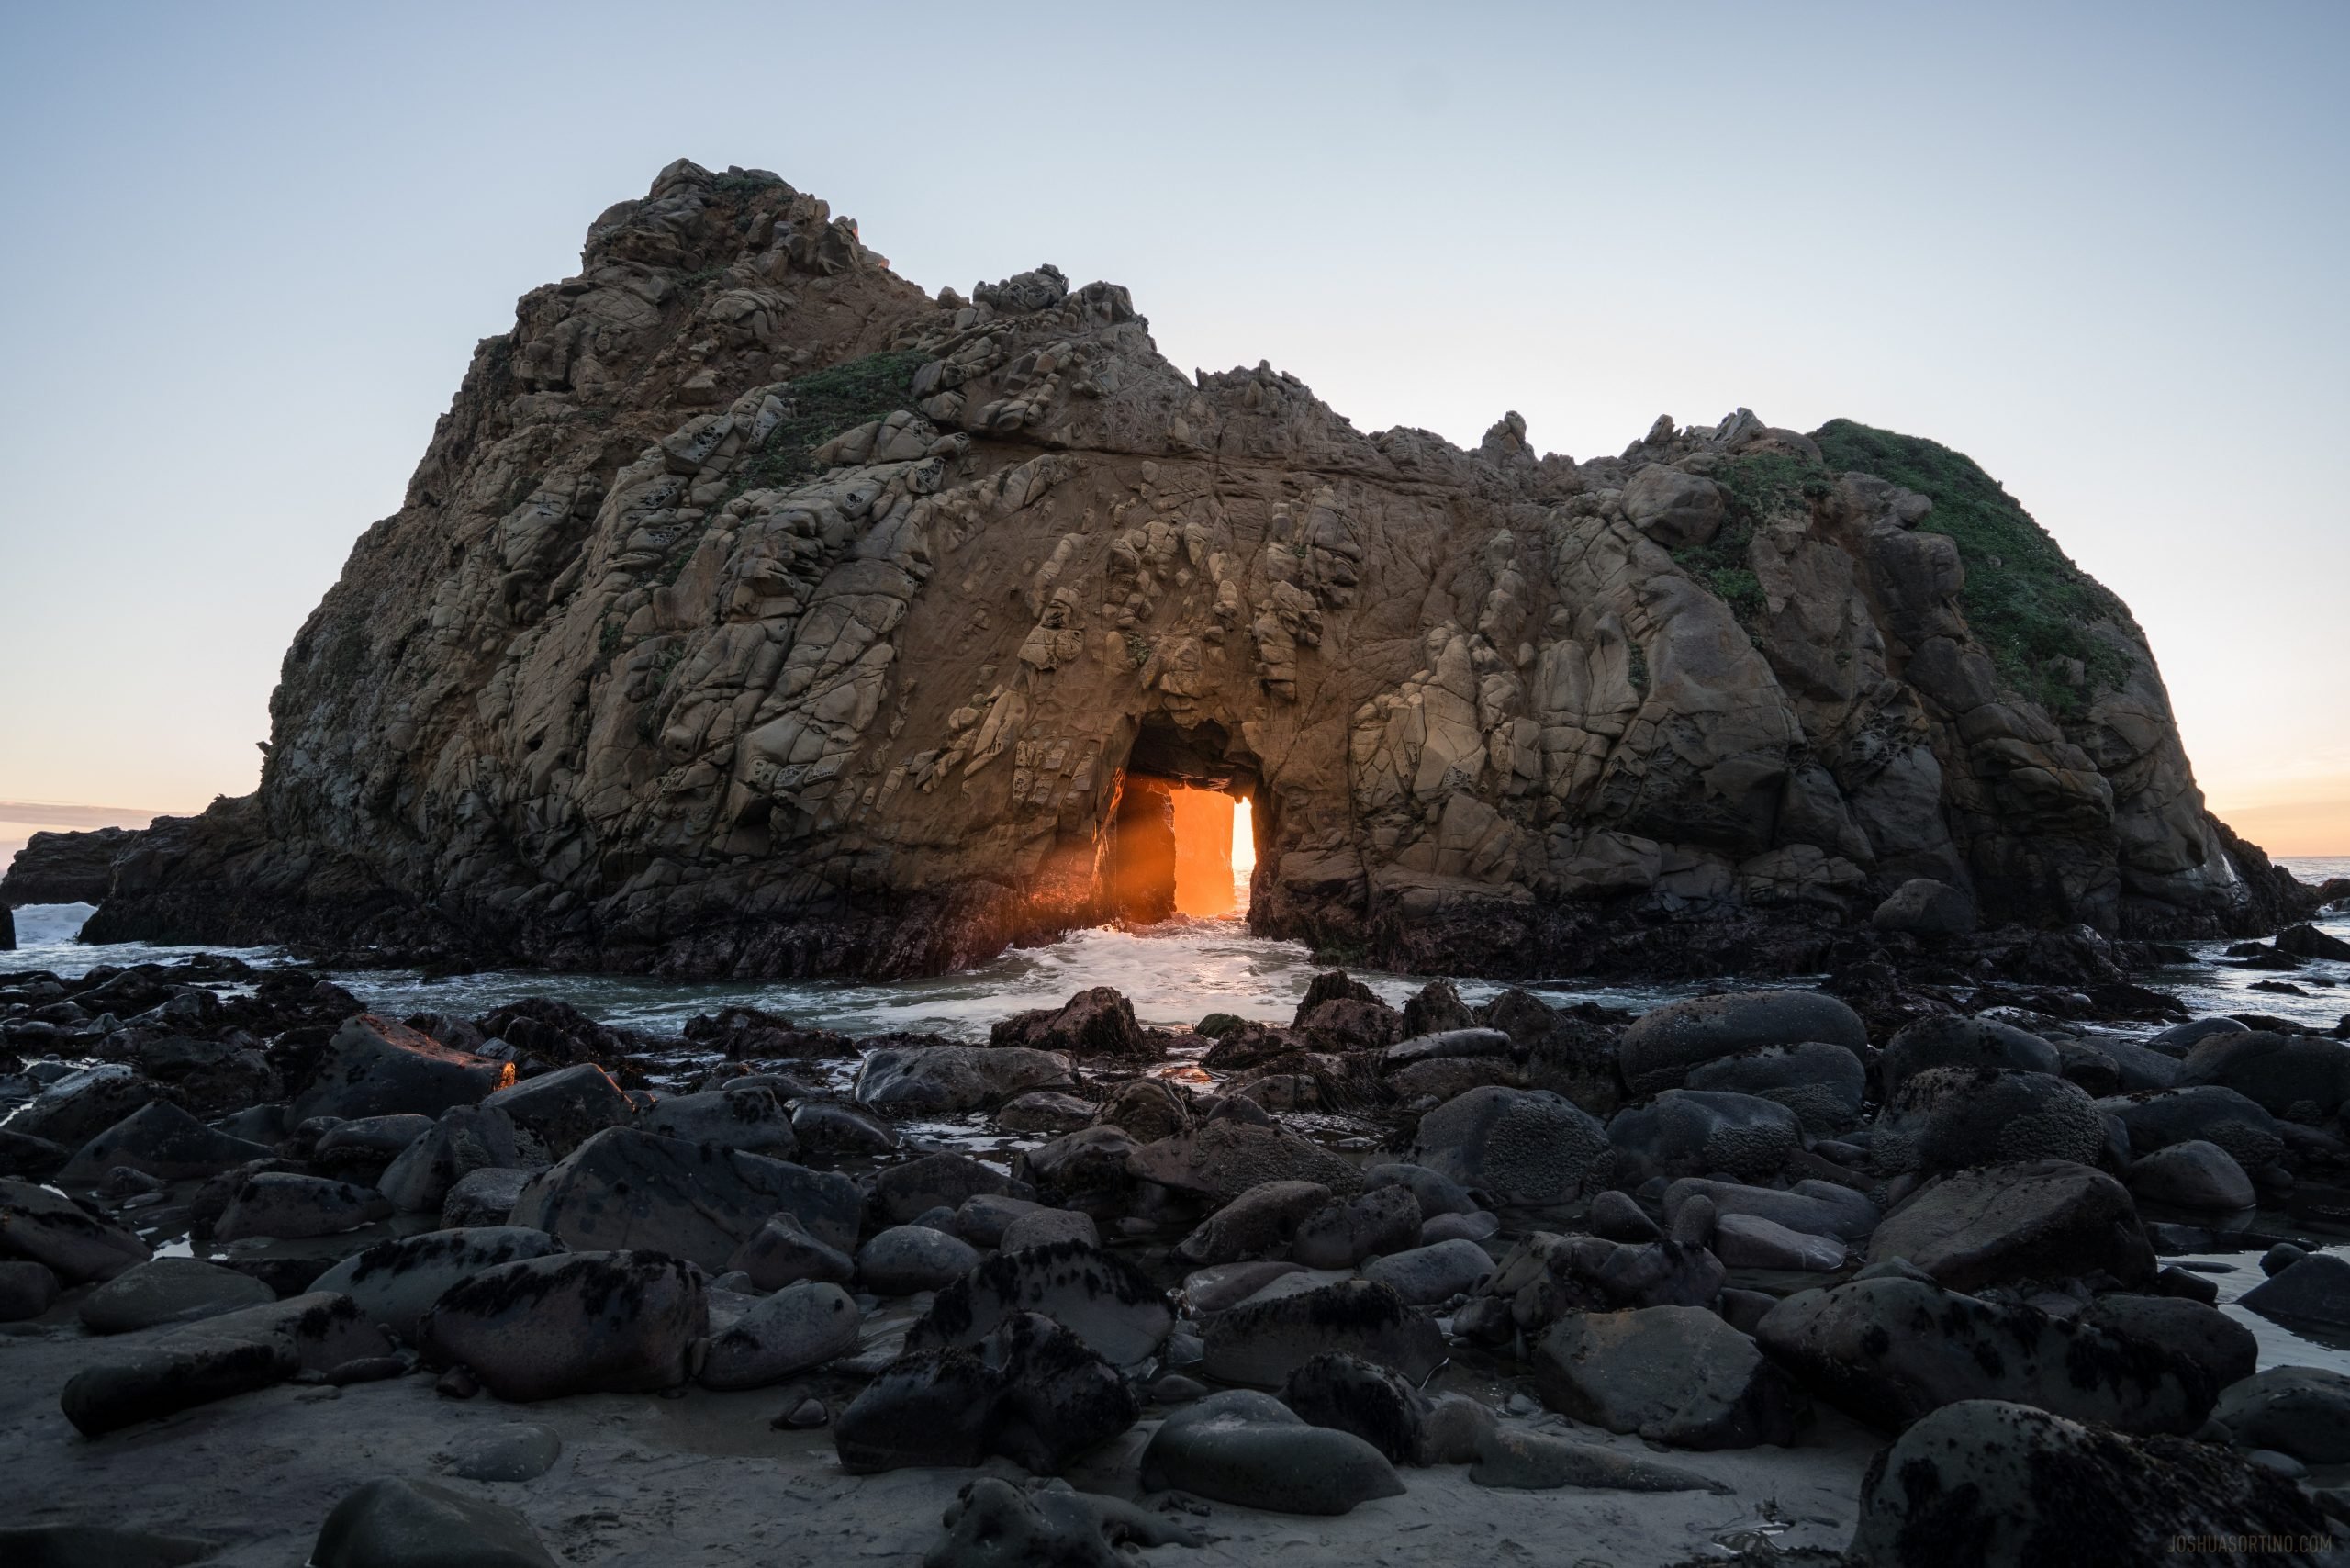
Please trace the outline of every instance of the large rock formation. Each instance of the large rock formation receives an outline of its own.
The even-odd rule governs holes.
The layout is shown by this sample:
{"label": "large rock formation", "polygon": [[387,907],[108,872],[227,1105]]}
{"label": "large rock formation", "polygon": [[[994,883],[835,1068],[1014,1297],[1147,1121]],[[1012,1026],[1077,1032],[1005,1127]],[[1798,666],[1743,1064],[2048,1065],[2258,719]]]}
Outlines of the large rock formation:
{"label": "large rock formation", "polygon": [[898,276],[822,204],[767,174],[677,164],[590,226],[579,275],[525,296],[513,330],[483,342],[397,513],[370,528],[286,655],[260,791],[149,829],[119,857],[92,938],[303,941],[685,974],[933,971],[1156,901],[1116,872],[1166,857],[1115,847],[1147,787],[1180,782],[1249,792],[1260,841],[1251,924],[1401,966],[1476,971],[1809,964],[1906,880],[1954,886],[1985,917],[2142,935],[2217,934],[2274,921],[2292,890],[2203,810],[2147,644],[2128,615],[1972,463],[1934,444],[1839,421],[1803,436],[1739,411],[1714,427],[1655,426],[1619,457],[1538,456],[1512,413],[1472,453],[1413,429],[1365,435],[1270,366],[1186,378],[1160,357],[1124,289],[1039,270],[934,299]]}

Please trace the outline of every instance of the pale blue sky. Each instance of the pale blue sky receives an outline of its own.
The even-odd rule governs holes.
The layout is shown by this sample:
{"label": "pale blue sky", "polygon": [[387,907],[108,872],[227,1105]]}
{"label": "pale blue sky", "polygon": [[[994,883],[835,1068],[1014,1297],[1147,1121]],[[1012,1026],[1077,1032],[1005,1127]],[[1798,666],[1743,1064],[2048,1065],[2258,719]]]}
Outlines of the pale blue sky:
{"label": "pale blue sky", "polygon": [[1973,454],[2135,609],[2154,641],[2206,790],[2273,848],[2350,853],[2350,669],[2342,654],[2350,551],[2350,312],[2343,284],[2350,217],[2350,6],[1326,6],[1263,5],[1144,9],[847,6],[13,6],[0,11],[0,799],[182,809],[252,787],[279,656],[365,524],[391,510],[477,339],[507,329],[517,294],[572,271],[587,222],[676,157],[768,168],[828,199],[917,283],[961,287],[1043,262],[1128,285],[1169,357],[1184,369],[1272,361],[1365,428],[1420,424],[1468,444],[1505,408],[1525,412],[1537,445],[1582,456],[1622,448],[1661,413],[1709,421],[1739,404],[1802,429],[1839,414],[1937,439]]}

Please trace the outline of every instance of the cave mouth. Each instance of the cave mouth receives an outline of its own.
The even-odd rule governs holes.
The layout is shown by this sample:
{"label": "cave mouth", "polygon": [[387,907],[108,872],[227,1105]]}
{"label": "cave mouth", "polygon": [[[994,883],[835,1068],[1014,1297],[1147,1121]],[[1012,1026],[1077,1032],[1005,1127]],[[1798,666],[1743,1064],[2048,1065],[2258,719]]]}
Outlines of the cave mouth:
{"label": "cave mouth", "polygon": [[1177,915],[1205,919],[1245,915],[1249,902],[1248,883],[1256,861],[1257,834],[1253,768],[1227,760],[1225,737],[1147,722],[1138,734],[1119,780],[1100,862],[1098,897],[1111,918],[1128,924],[1154,924]]}
{"label": "cave mouth", "polygon": [[1248,902],[1248,880],[1255,862],[1253,804],[1243,791],[1197,787],[1130,771],[1123,779],[1104,858],[1102,891],[1112,917],[1127,924],[1152,924],[1177,915],[1207,919],[1246,914]]}

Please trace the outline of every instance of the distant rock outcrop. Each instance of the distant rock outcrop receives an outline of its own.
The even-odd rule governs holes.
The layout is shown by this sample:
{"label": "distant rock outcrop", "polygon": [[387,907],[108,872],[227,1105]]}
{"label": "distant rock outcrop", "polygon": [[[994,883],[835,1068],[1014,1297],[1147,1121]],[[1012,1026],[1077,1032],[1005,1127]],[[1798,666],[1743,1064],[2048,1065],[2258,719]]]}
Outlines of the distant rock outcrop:
{"label": "distant rock outcrop", "polygon": [[107,895],[114,859],[135,842],[136,831],[118,826],[81,832],[34,832],[0,877],[0,905],[10,909],[28,904],[98,902]]}
{"label": "distant rock outcrop", "polygon": [[1114,913],[1110,846],[1129,778],[1247,790],[1260,839],[1251,924],[1404,969],[1484,972],[1809,967],[1908,882],[1948,888],[1942,924],[2089,924],[2109,934],[2174,937],[2274,925],[2300,895],[2204,810],[2143,634],[1978,467],[1934,443],[1838,420],[1807,436],[1738,411],[1713,427],[1655,426],[1617,457],[1538,455],[1513,413],[1467,452],[1421,430],[1364,434],[1270,366],[1187,378],[1160,357],[1125,289],[1039,269],[935,299],[893,274],[845,218],[769,174],[676,165],[590,226],[580,275],[524,296],[513,330],[483,342],[397,513],[370,528],[286,655],[260,792],[146,831],[119,851],[92,938],[297,942],[682,974],[913,973],[959,966]]}

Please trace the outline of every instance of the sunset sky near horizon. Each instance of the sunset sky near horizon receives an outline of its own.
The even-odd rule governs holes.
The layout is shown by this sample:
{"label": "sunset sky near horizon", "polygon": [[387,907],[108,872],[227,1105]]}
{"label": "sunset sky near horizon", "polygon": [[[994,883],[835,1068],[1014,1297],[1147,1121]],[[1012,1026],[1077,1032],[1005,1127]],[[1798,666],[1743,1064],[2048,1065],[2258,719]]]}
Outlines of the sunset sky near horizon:
{"label": "sunset sky near horizon", "polygon": [[1536,447],[1584,456],[1622,449],[1661,412],[1709,423],[1739,405],[1802,430],[1839,416],[1934,439],[1974,456],[2135,611],[2159,658],[2198,776],[2214,810],[2274,854],[2350,855],[2350,436],[2349,6],[1237,6],[1041,15],[1018,27],[965,6],[900,6],[885,28],[863,6],[515,5],[353,8],[261,5],[8,7],[0,17],[0,181],[13,232],[0,253],[0,862],[30,830],[184,811],[254,786],[279,658],[366,524],[392,511],[479,338],[506,330],[520,293],[574,272],[587,223],[677,157],[770,169],[833,203],[907,277],[962,288],[1042,263],[1128,285],[1165,354],[1185,371],[1271,361],[1365,430],[1419,425],[1471,447],[1505,409],[1524,413]]}

